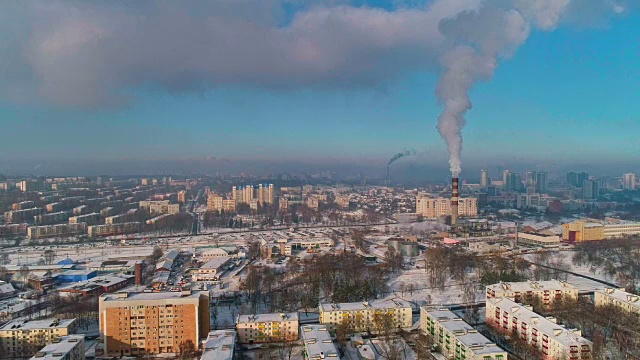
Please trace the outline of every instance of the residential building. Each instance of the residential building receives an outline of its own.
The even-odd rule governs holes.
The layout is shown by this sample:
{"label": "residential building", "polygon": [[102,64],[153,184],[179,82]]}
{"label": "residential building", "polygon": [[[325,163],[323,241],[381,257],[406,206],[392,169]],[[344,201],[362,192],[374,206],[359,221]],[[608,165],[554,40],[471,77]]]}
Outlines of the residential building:
{"label": "residential building", "polygon": [[69,217],[69,213],[65,211],[60,211],[62,212],[57,212],[45,214],[38,215],[34,216],[34,224],[39,225],[49,225],[63,222],[67,222]]}
{"label": "residential building", "polygon": [[85,223],[88,225],[95,225],[99,223],[100,223],[101,217],[100,218],[100,213],[92,213],[88,214],[80,215],[69,217],[69,224],[72,224]]}
{"label": "residential building", "polygon": [[11,209],[12,210],[14,211],[19,210],[23,210],[31,208],[33,208],[35,204],[34,201],[20,201],[22,202],[13,203]]}
{"label": "residential building", "polygon": [[412,311],[411,304],[405,300],[397,299],[388,299],[349,303],[321,303],[319,306],[319,317],[320,323],[328,325],[333,332],[336,326],[347,321],[355,332],[370,331],[375,327],[374,322],[377,316],[382,315],[393,315],[394,328],[409,329],[412,325]]}
{"label": "residential building", "polygon": [[488,173],[486,170],[482,169],[481,168],[480,175],[480,186],[483,187],[483,188],[488,186],[489,185],[488,180]]}
{"label": "residential building", "polygon": [[299,320],[297,311],[292,313],[279,313],[246,315],[239,315],[236,321],[236,328],[238,340],[241,344],[248,344],[281,341],[297,341],[299,336],[298,334]]}
{"label": "residential building", "polygon": [[260,184],[256,186],[251,185],[235,186],[232,187],[232,198],[237,204],[241,203],[245,203],[249,204],[254,199],[263,204],[273,204],[275,201],[275,190],[273,184]]}
{"label": "residential building", "polygon": [[67,335],[52,340],[52,343],[47,345],[38,351],[30,360],[85,360],[85,340],[84,335]]}
{"label": "residential building", "polygon": [[29,225],[25,223],[20,223],[22,224],[16,224],[0,225],[0,237],[5,237],[19,235],[26,235]]}
{"label": "residential building", "polygon": [[439,346],[441,353],[446,357],[450,359],[481,360],[507,360],[508,356],[506,351],[502,349],[488,339],[448,309],[442,308],[423,306],[420,311],[420,328],[423,333],[432,338],[435,344]]}
{"label": "residential building", "polygon": [[87,225],[86,223],[78,223],[76,224],[62,224],[52,225],[34,226],[30,226],[27,230],[27,236],[31,239],[36,239],[52,237],[62,237],[78,235],[86,233]]}
{"label": "residential building", "polygon": [[537,173],[536,175],[535,192],[541,194],[546,194],[548,191],[548,176],[547,172],[542,171]]}
{"label": "residential building", "polygon": [[630,293],[620,289],[607,288],[594,291],[594,302],[596,306],[614,306],[630,313],[636,314],[640,316],[640,296]]}
{"label": "residential building", "polygon": [[[424,196],[418,196],[416,200],[416,213],[417,213],[427,218],[436,218],[451,215],[451,198],[431,198]],[[477,198],[459,198],[458,207],[458,215],[461,217],[475,217],[478,213],[478,203]]]}
{"label": "residential building", "polygon": [[533,312],[530,306],[521,305],[507,298],[494,298],[486,300],[486,321],[487,325],[506,335],[517,336],[523,340],[529,345],[539,350],[545,360],[559,359],[578,360],[591,360],[592,343],[581,336],[581,332],[576,329],[567,329],[557,324],[554,318],[548,318]]}
{"label": "residential building", "polygon": [[210,193],[207,198],[207,210],[210,211],[223,211],[223,202],[224,198],[222,196],[212,193]]}
{"label": "residential building", "polygon": [[167,204],[151,204],[149,207],[149,211],[150,215],[169,214],[178,214],[180,211],[180,204],[169,204],[167,200]]}
{"label": "residential building", "polygon": [[275,202],[274,185],[272,184],[260,184],[255,188],[256,192],[256,197],[258,201],[262,204],[272,204]]}
{"label": "residential building", "polygon": [[575,242],[579,243],[589,241],[597,241],[605,239],[604,229],[605,229],[604,225],[599,223],[582,221],[576,221],[572,223],[563,224],[563,240],[573,243]]}
{"label": "residential building", "polygon": [[58,212],[64,209],[64,204],[60,202],[53,202],[55,203],[50,203],[45,205],[45,211],[49,213]]}
{"label": "residential building", "polygon": [[233,360],[236,340],[236,331],[232,330],[217,330],[209,332],[209,333],[203,348],[203,352],[200,360]]}
{"label": "residential building", "polygon": [[65,319],[61,320],[50,318],[52,319],[32,320],[13,320],[0,327],[0,351],[9,358],[25,358],[33,356],[39,350],[44,346],[51,343],[56,338],[69,335],[75,333],[76,329],[75,319]]}
{"label": "residential building", "polygon": [[538,298],[544,305],[548,305],[557,300],[564,299],[570,299],[577,300],[578,296],[578,288],[566,282],[554,280],[548,281],[536,281],[514,282],[503,282],[486,286],[486,299],[499,298],[508,298],[518,303],[532,304]]}
{"label": "residential building", "polygon": [[598,198],[600,195],[600,186],[597,180],[585,180],[582,184],[582,194],[583,199],[589,200],[593,200]]}
{"label": "residential building", "polygon": [[236,201],[232,199],[226,199],[224,200],[223,201],[223,210],[226,212],[232,212],[230,213],[236,212]]}
{"label": "residential building", "polygon": [[623,189],[628,190],[633,190],[635,189],[637,185],[636,176],[634,173],[625,173],[627,174],[623,174],[622,182],[623,188]]}
{"label": "residential building", "polygon": [[126,213],[115,215],[109,216],[105,218],[105,223],[106,225],[122,223],[131,222],[135,221],[138,209],[129,209]]}
{"label": "residential building", "polygon": [[87,233],[89,237],[107,236],[123,234],[138,232],[140,228],[140,222],[130,222],[128,223],[109,224],[103,225],[95,225],[87,227]]}
{"label": "residential building", "polygon": [[303,325],[301,328],[301,335],[304,345],[306,358],[310,360],[331,359],[340,359],[339,353],[331,338],[328,328],[324,325]]}
{"label": "residential building", "polygon": [[542,198],[541,194],[535,193],[522,193],[516,195],[516,208],[520,209],[524,208],[544,206],[544,203],[542,202]]}
{"label": "residential building", "polygon": [[578,184],[578,177],[577,173],[573,172],[570,172],[566,174],[566,182],[568,185],[576,187]]}
{"label": "residential building", "polygon": [[178,192],[177,201],[182,204],[185,204],[187,201],[187,192],[184,190],[182,190]]}
{"label": "residential building", "polygon": [[33,222],[35,216],[42,214],[43,212],[41,208],[29,208],[31,209],[12,210],[4,213],[5,217],[5,223],[9,224],[12,223],[21,223],[25,222],[29,223]]}
{"label": "residential building", "polygon": [[208,292],[200,292],[184,291],[180,292],[133,293],[104,294],[99,299],[99,327],[105,355],[110,357],[135,356],[148,354],[177,353],[182,343],[192,342],[197,348],[201,339],[205,339],[210,329],[209,297]]}

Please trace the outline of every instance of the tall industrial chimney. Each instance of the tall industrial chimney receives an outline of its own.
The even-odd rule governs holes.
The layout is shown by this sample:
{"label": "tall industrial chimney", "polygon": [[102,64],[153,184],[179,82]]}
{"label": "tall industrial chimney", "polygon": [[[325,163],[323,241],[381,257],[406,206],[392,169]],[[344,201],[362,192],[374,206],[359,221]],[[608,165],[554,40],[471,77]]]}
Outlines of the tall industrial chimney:
{"label": "tall industrial chimney", "polygon": [[458,211],[459,188],[459,178],[455,177],[453,178],[452,179],[452,188],[451,211],[451,224],[452,226],[456,224],[457,223]]}

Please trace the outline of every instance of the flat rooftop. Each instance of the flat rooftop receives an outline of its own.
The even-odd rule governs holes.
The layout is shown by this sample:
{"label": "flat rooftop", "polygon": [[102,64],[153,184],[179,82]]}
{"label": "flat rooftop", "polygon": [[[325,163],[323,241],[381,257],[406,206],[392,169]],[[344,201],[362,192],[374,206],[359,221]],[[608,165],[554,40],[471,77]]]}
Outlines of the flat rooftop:
{"label": "flat rooftop", "polygon": [[52,318],[51,319],[33,320],[14,320],[0,327],[0,331],[7,331],[30,330],[39,329],[62,328],[66,328],[73,323],[76,319],[65,319],[59,320]]}
{"label": "flat rooftop", "polygon": [[244,315],[240,315],[238,318],[237,323],[247,323],[251,322],[255,323],[260,322],[271,322],[294,321],[298,321],[298,312],[293,312],[291,313],[272,313],[264,314]]}
{"label": "flat rooftop", "polygon": [[492,289],[496,291],[507,291],[505,290],[523,292],[529,291],[550,290],[577,290],[577,288],[569,283],[556,280],[552,280],[548,281],[536,281],[514,282],[503,282],[486,286],[488,289]]}
{"label": "flat rooftop", "polygon": [[105,294],[101,296],[101,300],[106,302],[111,301],[142,301],[165,300],[186,299],[190,299],[199,298],[201,293],[197,291],[190,292],[190,295],[182,292],[177,291],[175,292],[153,292],[131,293],[121,293]]}
{"label": "flat rooftop", "polygon": [[201,360],[231,360],[233,357],[236,338],[236,330],[217,330],[209,332],[204,348]]}
{"label": "flat rooftop", "polygon": [[339,358],[338,352],[325,325],[305,325],[301,327],[301,332],[307,355],[309,359],[334,358]]}
{"label": "flat rooftop", "polygon": [[61,360],[65,358],[69,352],[77,346],[82,346],[80,353],[84,353],[84,335],[70,335],[68,336],[63,336],[57,339],[56,342],[47,345],[43,348],[30,359],[35,360]]}
{"label": "flat rooftop", "polygon": [[405,300],[397,299],[388,299],[384,300],[376,300],[368,302],[339,303],[324,303],[320,304],[320,308],[322,312],[339,311],[354,311],[372,309],[406,308],[411,308],[411,304]]}
{"label": "flat rooftop", "polygon": [[615,289],[607,288],[608,289],[596,290],[597,293],[603,294],[608,297],[629,305],[636,308],[640,308],[640,296],[629,293],[625,291],[619,289]]}
{"label": "flat rooftop", "polygon": [[491,341],[448,309],[433,309],[425,308],[426,312],[432,317],[437,320],[440,325],[455,336],[457,340],[471,350],[475,355],[480,355],[498,352],[503,352],[504,350]]}
{"label": "flat rooftop", "polygon": [[225,263],[229,261],[230,257],[231,256],[218,256],[220,257],[215,257],[212,259],[208,261],[199,268],[200,269],[217,269],[224,265]]}

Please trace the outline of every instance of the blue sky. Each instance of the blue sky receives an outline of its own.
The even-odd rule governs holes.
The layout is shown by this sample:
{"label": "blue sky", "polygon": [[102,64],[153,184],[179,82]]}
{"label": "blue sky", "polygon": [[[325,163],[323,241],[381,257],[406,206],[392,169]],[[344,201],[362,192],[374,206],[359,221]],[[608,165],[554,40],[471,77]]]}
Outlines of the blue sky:
{"label": "blue sky", "polygon": [[[35,101],[0,100],[0,152],[5,160],[97,159],[174,159],[214,157],[245,159],[288,159],[316,161],[330,159],[386,159],[403,148],[414,148],[425,161],[440,164],[446,162],[446,147],[436,130],[437,117],[441,110],[434,97],[437,73],[413,68],[372,86],[319,88],[303,85],[279,89],[232,83],[220,84],[195,92],[173,92],[154,86],[129,88],[136,99],[122,106],[90,109]],[[496,164],[520,161],[591,162],[636,162],[640,157],[640,90],[640,15],[636,12],[611,21],[605,26],[591,28],[562,25],[552,33],[535,30],[511,58],[502,60],[492,79],[473,88],[471,98],[474,106],[467,116],[468,123],[464,130],[463,162]]]}

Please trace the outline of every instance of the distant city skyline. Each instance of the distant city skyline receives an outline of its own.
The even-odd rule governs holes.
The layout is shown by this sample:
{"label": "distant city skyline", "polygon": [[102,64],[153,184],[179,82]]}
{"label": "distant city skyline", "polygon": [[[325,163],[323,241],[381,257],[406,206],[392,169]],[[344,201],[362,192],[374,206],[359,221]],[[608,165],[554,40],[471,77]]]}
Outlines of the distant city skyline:
{"label": "distant city skyline", "polygon": [[[150,165],[148,171],[182,169],[182,163],[208,158],[225,159],[240,163],[270,163],[263,171],[284,169],[278,164],[288,162],[312,169],[362,164],[378,172],[378,165],[403,148],[414,148],[418,153],[415,159],[404,159],[405,163],[427,164],[438,169],[447,165],[446,146],[434,127],[441,109],[433,94],[438,79],[428,66],[419,66],[391,57],[383,68],[371,73],[348,86],[338,81],[316,86],[315,79],[300,79],[301,83],[287,83],[289,73],[257,69],[273,87],[254,82],[224,81],[197,89],[199,73],[188,83],[180,83],[183,79],[157,79],[159,74],[127,73],[136,83],[110,84],[105,77],[117,69],[79,66],[77,75],[73,65],[87,55],[102,61],[115,54],[97,53],[88,45],[110,19],[127,22],[115,15],[122,5],[133,15],[150,4],[132,5],[53,1],[48,7],[13,3],[0,5],[0,48],[11,55],[0,60],[0,173],[24,173],[41,163],[41,173],[97,173],[114,171],[94,171],[91,164],[135,163],[139,164],[174,164],[163,170]],[[508,59],[502,62],[490,82],[480,84],[470,92],[474,107],[467,115],[468,125],[464,128],[463,177],[477,178],[477,169],[500,166],[539,169],[585,164],[611,174],[631,171],[640,158],[638,143],[640,137],[638,77],[640,65],[637,61],[640,14],[627,2],[619,2],[624,10],[588,24],[562,21],[555,32],[532,31],[528,40]],[[429,6],[443,1],[428,1],[411,6],[389,1],[348,2],[345,6],[366,21],[379,16],[395,19],[402,11],[423,16]],[[332,6],[318,7],[311,5],[290,9],[276,4],[281,14],[275,17],[294,30],[298,18],[335,10]],[[61,59],[62,65],[20,55],[36,43],[40,51],[58,51],[66,45],[78,57]],[[129,98],[123,103],[91,103],[114,85]],[[362,35],[348,40],[363,47],[348,59],[381,51]],[[424,38],[409,36],[393,51],[412,53]],[[94,98],[81,98],[76,80],[94,84]],[[176,4],[175,9],[158,15],[170,19],[195,16]],[[234,16],[254,22],[269,21],[233,8]],[[185,64],[163,52],[163,65],[177,67]],[[585,19],[599,11],[594,4],[593,9],[583,9]],[[265,6],[263,15],[270,20],[274,10]],[[179,42],[179,38],[168,37],[169,44]],[[207,11],[217,11],[214,4]]]}

